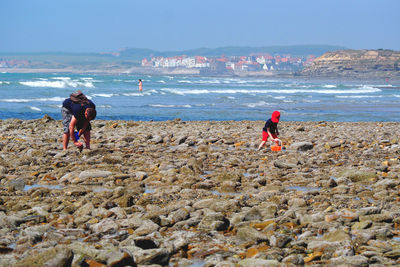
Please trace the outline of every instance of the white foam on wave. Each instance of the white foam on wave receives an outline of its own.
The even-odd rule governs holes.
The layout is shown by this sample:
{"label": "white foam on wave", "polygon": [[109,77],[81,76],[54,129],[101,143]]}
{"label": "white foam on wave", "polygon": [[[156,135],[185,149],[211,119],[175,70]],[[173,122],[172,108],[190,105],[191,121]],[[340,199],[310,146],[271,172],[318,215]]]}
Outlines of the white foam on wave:
{"label": "white foam on wave", "polygon": [[272,98],[276,99],[284,99],[287,97],[283,96],[279,96],[275,97]]}
{"label": "white foam on wave", "polygon": [[52,81],[44,80],[32,81],[18,82],[22,85],[28,86],[31,87],[43,87],[60,88],[74,87],[73,88],[79,87],[94,88],[94,87],[93,83],[88,81],[82,82],[77,81],[68,79],[68,77],[58,77],[60,78],[64,78],[60,80],[60,79]]}
{"label": "white foam on wave", "polygon": [[318,103],[322,101],[318,100],[309,100],[306,99],[302,100],[302,102],[307,103]]}
{"label": "white foam on wave", "polygon": [[166,82],[163,80],[160,80],[156,82],[161,83],[165,84]]}
{"label": "white foam on wave", "polygon": [[121,95],[128,96],[144,96],[144,94],[140,93],[124,93]]}
{"label": "white foam on wave", "polygon": [[221,81],[219,80],[199,80],[198,83],[201,84],[221,84]]}
{"label": "white foam on wave", "polygon": [[380,95],[376,96],[370,95],[352,95],[350,96],[334,96],[337,98],[350,98],[354,99],[361,98],[381,98],[385,96]]}
{"label": "white foam on wave", "polygon": [[16,103],[21,103],[33,101],[30,99],[17,99],[13,98],[15,99],[0,99],[1,102],[5,102]]}
{"label": "white foam on wave", "polygon": [[62,108],[62,105],[60,104],[51,104],[46,106],[49,106],[47,107],[56,108]]}
{"label": "white foam on wave", "polygon": [[36,111],[41,111],[41,109],[37,107],[31,106],[29,106],[30,109]]}
{"label": "white foam on wave", "polygon": [[334,85],[327,84],[327,85],[322,86],[325,88],[335,88],[338,86]]}
{"label": "white foam on wave", "polygon": [[147,90],[149,91],[136,92],[128,93],[124,93],[121,95],[128,96],[148,96],[154,94],[152,93],[157,93],[157,91],[155,90]]}
{"label": "white foam on wave", "polygon": [[0,84],[10,84],[10,82],[8,81],[0,81]]}
{"label": "white foam on wave", "polygon": [[64,101],[65,98],[59,97],[52,97],[50,98],[40,98],[26,99],[20,98],[4,99],[0,99],[1,102],[21,103],[30,102],[60,102]]}
{"label": "white foam on wave", "polygon": [[334,90],[320,89],[270,89],[256,90],[234,89],[218,89],[214,90],[204,89],[194,89],[190,90],[165,88],[160,90],[173,94],[182,95],[188,95],[211,94],[268,94],[272,93],[283,94],[287,94],[306,93],[310,94],[314,93],[319,94],[350,94],[369,93],[380,92],[381,90],[377,88],[371,87],[361,87],[363,88],[353,89]]}
{"label": "white foam on wave", "polygon": [[69,77],[54,77],[50,79],[61,80],[71,80],[71,78]]}
{"label": "white foam on wave", "polygon": [[61,102],[65,100],[65,98],[61,97],[53,97],[49,98],[37,98],[32,100],[35,101],[41,101],[48,102],[46,101],[57,102]]}
{"label": "white foam on wave", "polygon": [[187,80],[179,80],[178,83],[184,83],[191,84],[194,82]]}
{"label": "white foam on wave", "polygon": [[100,108],[112,108],[112,106],[110,105],[98,105],[95,107]]}
{"label": "white foam on wave", "polygon": [[180,108],[184,107],[182,108],[191,108],[192,106],[187,104],[185,105],[172,105],[156,104],[149,104],[149,106],[153,107],[168,108],[172,108],[176,107]]}
{"label": "white foam on wave", "polygon": [[264,101],[258,101],[260,102],[252,103],[246,103],[243,105],[251,108],[266,106],[272,105],[271,104]]}
{"label": "white foam on wave", "polygon": [[93,97],[102,97],[109,98],[114,96],[118,96],[118,94],[111,94],[113,93],[109,94],[101,93],[99,94],[92,94]]}

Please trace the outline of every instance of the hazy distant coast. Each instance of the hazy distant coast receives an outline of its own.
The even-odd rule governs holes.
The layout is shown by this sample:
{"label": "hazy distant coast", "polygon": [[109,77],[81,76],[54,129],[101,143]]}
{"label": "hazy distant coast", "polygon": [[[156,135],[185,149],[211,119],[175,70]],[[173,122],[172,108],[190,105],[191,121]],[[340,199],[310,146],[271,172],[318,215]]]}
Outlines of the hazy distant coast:
{"label": "hazy distant coast", "polygon": [[83,69],[72,68],[66,67],[68,68],[0,68],[0,72],[11,73],[70,73],[77,74],[82,73],[97,74],[95,73],[104,74],[131,74],[154,75],[178,75],[201,76],[216,76],[225,77],[229,76],[250,77],[269,77],[273,76],[292,77],[294,76],[293,73],[287,72],[265,71],[241,71],[225,73],[215,73],[211,72],[205,73],[200,73],[200,70],[196,69],[174,68],[163,68],[155,69],[157,68],[136,67],[126,68],[104,69],[103,68],[95,69],[81,68]]}

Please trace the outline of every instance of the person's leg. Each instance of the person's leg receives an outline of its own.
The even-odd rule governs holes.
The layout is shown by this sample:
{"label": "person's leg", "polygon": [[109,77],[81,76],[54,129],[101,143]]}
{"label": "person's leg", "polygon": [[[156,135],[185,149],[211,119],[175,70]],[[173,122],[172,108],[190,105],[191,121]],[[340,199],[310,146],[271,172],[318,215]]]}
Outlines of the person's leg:
{"label": "person's leg", "polygon": [[63,134],[63,150],[67,150],[67,149],[69,142],[70,135],[69,132],[69,125],[72,118],[72,113],[70,113],[67,109],[63,107],[61,111],[62,115]]}
{"label": "person's leg", "polygon": [[262,137],[262,141],[259,146],[258,149],[259,150],[263,147],[268,139],[268,133],[264,131],[263,130]]}
{"label": "person's leg", "polygon": [[67,150],[68,144],[69,144],[70,134],[68,133],[64,133],[63,136],[63,150]]}
{"label": "person's leg", "polygon": [[91,136],[90,131],[85,131],[84,134],[85,144],[87,149],[90,149],[90,138]]}
{"label": "person's leg", "polygon": [[264,146],[266,142],[264,141],[262,141],[259,146],[258,149],[259,150]]}

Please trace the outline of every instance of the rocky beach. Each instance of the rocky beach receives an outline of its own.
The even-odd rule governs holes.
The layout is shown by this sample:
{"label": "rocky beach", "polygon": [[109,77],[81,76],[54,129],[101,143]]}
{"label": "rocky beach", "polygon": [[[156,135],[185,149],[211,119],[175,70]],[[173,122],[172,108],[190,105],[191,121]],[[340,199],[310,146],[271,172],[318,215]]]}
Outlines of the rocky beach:
{"label": "rocky beach", "polygon": [[35,120],[8,119],[0,121],[0,266],[235,266],[294,266],[301,265],[324,266],[392,266],[400,264],[400,161],[399,122],[294,122],[280,121],[279,126],[283,147],[282,151],[273,152],[268,148],[257,152],[264,121],[183,121],[179,119],[161,122],[147,121],[93,121],[92,149],[80,151],[70,144],[68,151],[62,151],[62,122],[46,116]]}

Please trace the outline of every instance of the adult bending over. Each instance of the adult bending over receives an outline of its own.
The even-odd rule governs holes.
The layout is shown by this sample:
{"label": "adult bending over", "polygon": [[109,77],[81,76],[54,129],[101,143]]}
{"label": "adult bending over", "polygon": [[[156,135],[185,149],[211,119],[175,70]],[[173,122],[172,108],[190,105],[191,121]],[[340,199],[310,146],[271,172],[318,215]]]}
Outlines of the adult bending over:
{"label": "adult bending over", "polygon": [[76,92],[71,94],[70,97],[64,100],[61,112],[63,121],[63,149],[66,150],[68,146],[69,141],[70,137],[73,142],[73,144],[81,150],[83,149],[83,144],[78,141],[74,133],[76,128],[78,134],[78,138],[82,135],[84,136],[85,144],[87,149],[90,149],[90,134],[91,126],[90,121],[94,119],[97,113],[95,108],[95,104],[90,100],[79,90]]}

